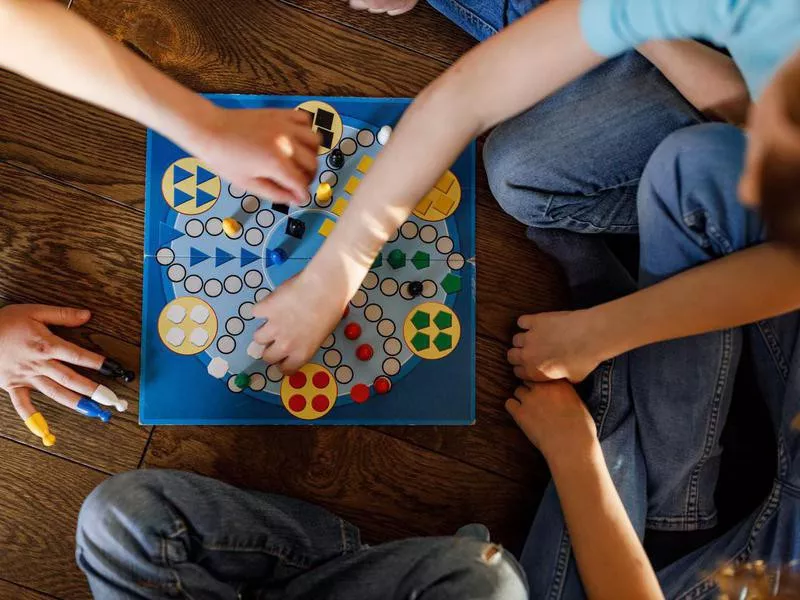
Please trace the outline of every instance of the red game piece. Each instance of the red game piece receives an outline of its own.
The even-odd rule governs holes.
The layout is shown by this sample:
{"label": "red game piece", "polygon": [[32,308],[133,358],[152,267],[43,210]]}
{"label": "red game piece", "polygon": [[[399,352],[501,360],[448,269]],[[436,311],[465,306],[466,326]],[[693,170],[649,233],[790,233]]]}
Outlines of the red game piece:
{"label": "red game piece", "polygon": [[306,405],[306,400],[302,395],[298,394],[290,397],[288,404],[290,409],[295,412],[300,412],[305,409]]}
{"label": "red game piece", "polygon": [[356,355],[359,360],[364,361],[368,361],[374,356],[374,351],[372,347],[368,344],[361,344],[356,350]]}
{"label": "red game piece", "polygon": [[366,402],[369,398],[370,391],[368,386],[364,384],[355,384],[351,389],[350,394],[353,401],[357,403],[362,403]]}
{"label": "red game piece", "polygon": [[362,331],[361,326],[357,323],[349,323],[344,329],[344,334],[347,339],[352,340],[356,340],[361,335]]}
{"label": "red game piece", "polygon": [[385,394],[389,392],[391,388],[391,382],[388,378],[383,376],[378,376],[375,380],[373,384],[374,389],[377,394]]}
{"label": "red game piece", "polygon": [[307,381],[306,375],[302,372],[296,372],[290,376],[289,381],[291,387],[295,389],[299,389],[305,386]]}
{"label": "red game piece", "polygon": [[348,316],[350,312],[349,303],[345,308],[345,310],[342,317],[342,320],[348,317]]}
{"label": "red game piece", "polygon": [[316,388],[321,389],[327,387],[330,381],[330,376],[325,372],[322,371],[315,373],[312,379],[313,384]]}
{"label": "red game piece", "polygon": [[323,412],[327,410],[330,405],[330,401],[326,396],[322,395],[318,395],[313,398],[312,403],[312,407],[315,411],[319,412]]}

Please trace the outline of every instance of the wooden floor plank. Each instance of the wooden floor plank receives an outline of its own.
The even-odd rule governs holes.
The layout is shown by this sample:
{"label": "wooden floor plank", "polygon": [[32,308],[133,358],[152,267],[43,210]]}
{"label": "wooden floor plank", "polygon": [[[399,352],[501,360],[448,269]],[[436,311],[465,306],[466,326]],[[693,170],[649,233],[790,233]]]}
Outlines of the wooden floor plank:
{"label": "wooden floor plank", "polygon": [[0,439],[0,487],[3,491],[0,498],[0,571],[4,580],[66,600],[89,598],[89,592],[85,579],[75,564],[74,553],[74,537],[79,509],[85,497],[105,478],[103,474],[4,439]]}
{"label": "wooden floor plank", "polygon": [[53,600],[54,596],[48,595],[1,580],[0,581],[0,599],[7,600]]}

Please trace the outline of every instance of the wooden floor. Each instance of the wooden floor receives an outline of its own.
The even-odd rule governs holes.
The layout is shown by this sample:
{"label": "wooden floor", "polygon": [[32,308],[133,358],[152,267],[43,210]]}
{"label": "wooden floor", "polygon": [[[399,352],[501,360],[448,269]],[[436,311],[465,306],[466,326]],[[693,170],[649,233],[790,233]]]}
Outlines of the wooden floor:
{"label": "wooden floor", "polygon": [[[293,495],[322,504],[359,525],[370,543],[411,535],[448,534],[466,522],[484,522],[506,546],[519,549],[548,476],[543,461],[503,411],[503,403],[515,383],[503,358],[518,314],[559,307],[562,294],[556,271],[525,238],[523,228],[502,213],[489,195],[483,170],[479,168],[478,221],[478,422],[473,427],[359,428],[148,428],[137,425],[137,385],[108,384],[131,403],[131,412],[104,425],[38,400],[60,442],[46,451],[32,438],[5,400],[0,407],[0,599],[88,598],[88,588],[74,564],[74,529],[80,504],[93,487],[112,474],[140,467],[165,467],[191,470],[243,486]],[[138,366],[143,238],[145,131],[139,126],[2,72],[0,78],[0,297],[5,302],[39,302],[74,305],[92,309],[94,317],[87,327],[63,335],[134,366]],[[72,0],[70,7],[186,85],[208,92],[382,96],[414,96],[473,42],[426,6],[398,19],[351,12],[341,0],[156,0]]]}

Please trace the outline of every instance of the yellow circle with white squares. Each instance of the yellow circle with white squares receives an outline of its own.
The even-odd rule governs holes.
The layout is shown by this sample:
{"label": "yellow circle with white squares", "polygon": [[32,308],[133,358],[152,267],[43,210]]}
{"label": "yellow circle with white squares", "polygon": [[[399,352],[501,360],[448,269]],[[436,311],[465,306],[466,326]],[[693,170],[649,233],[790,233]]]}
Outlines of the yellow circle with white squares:
{"label": "yellow circle with white squares", "polygon": [[212,343],[216,337],[218,326],[217,316],[209,304],[199,298],[187,296],[177,298],[166,305],[160,314],[158,321],[158,330],[161,340],[168,349],[178,354],[185,355],[194,355],[206,350]]}
{"label": "yellow circle with white squares", "polygon": [[[412,353],[424,359],[434,360],[443,358],[451,353],[459,343],[461,334],[461,327],[458,317],[452,309],[444,304],[436,302],[427,302],[417,306],[408,313],[404,321],[403,334],[406,345]],[[437,339],[440,335],[444,336],[437,344]]]}
{"label": "yellow circle with white squares", "polygon": [[162,193],[165,200],[171,208],[182,214],[191,215],[200,214],[212,208],[220,196],[221,188],[220,178],[203,163],[194,157],[184,157],[172,163],[165,172],[162,178]]}
{"label": "yellow circle with white squares", "polygon": [[294,110],[302,110],[311,114],[313,132],[320,134],[321,142],[318,151],[318,155],[322,155],[326,154],[336,147],[341,139],[343,134],[343,122],[337,110],[330,105],[324,102],[316,100],[309,100],[298,105]]}
{"label": "yellow circle with white squares", "polygon": [[429,221],[440,221],[452,215],[459,206],[462,193],[460,183],[454,174],[448,170],[439,180],[431,191],[426,194],[413,210],[413,214],[421,219]]}

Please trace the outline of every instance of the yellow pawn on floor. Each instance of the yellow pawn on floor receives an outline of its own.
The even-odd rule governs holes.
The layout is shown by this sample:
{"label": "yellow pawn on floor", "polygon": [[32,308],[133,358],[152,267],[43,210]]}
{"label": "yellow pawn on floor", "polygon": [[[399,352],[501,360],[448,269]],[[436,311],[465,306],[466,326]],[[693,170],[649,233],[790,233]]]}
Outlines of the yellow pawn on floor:
{"label": "yellow pawn on floor", "polygon": [[316,193],[317,202],[324,205],[325,204],[330,203],[333,195],[333,191],[331,185],[326,182],[322,182],[318,187]]}
{"label": "yellow pawn on floor", "polygon": [[222,222],[222,226],[223,230],[228,237],[234,237],[238,235],[242,228],[241,224],[233,218],[225,218]]}
{"label": "yellow pawn on floor", "polygon": [[47,447],[54,446],[56,439],[54,435],[50,433],[48,425],[41,413],[36,412],[25,420],[24,423],[32,433],[42,439],[43,445]]}

